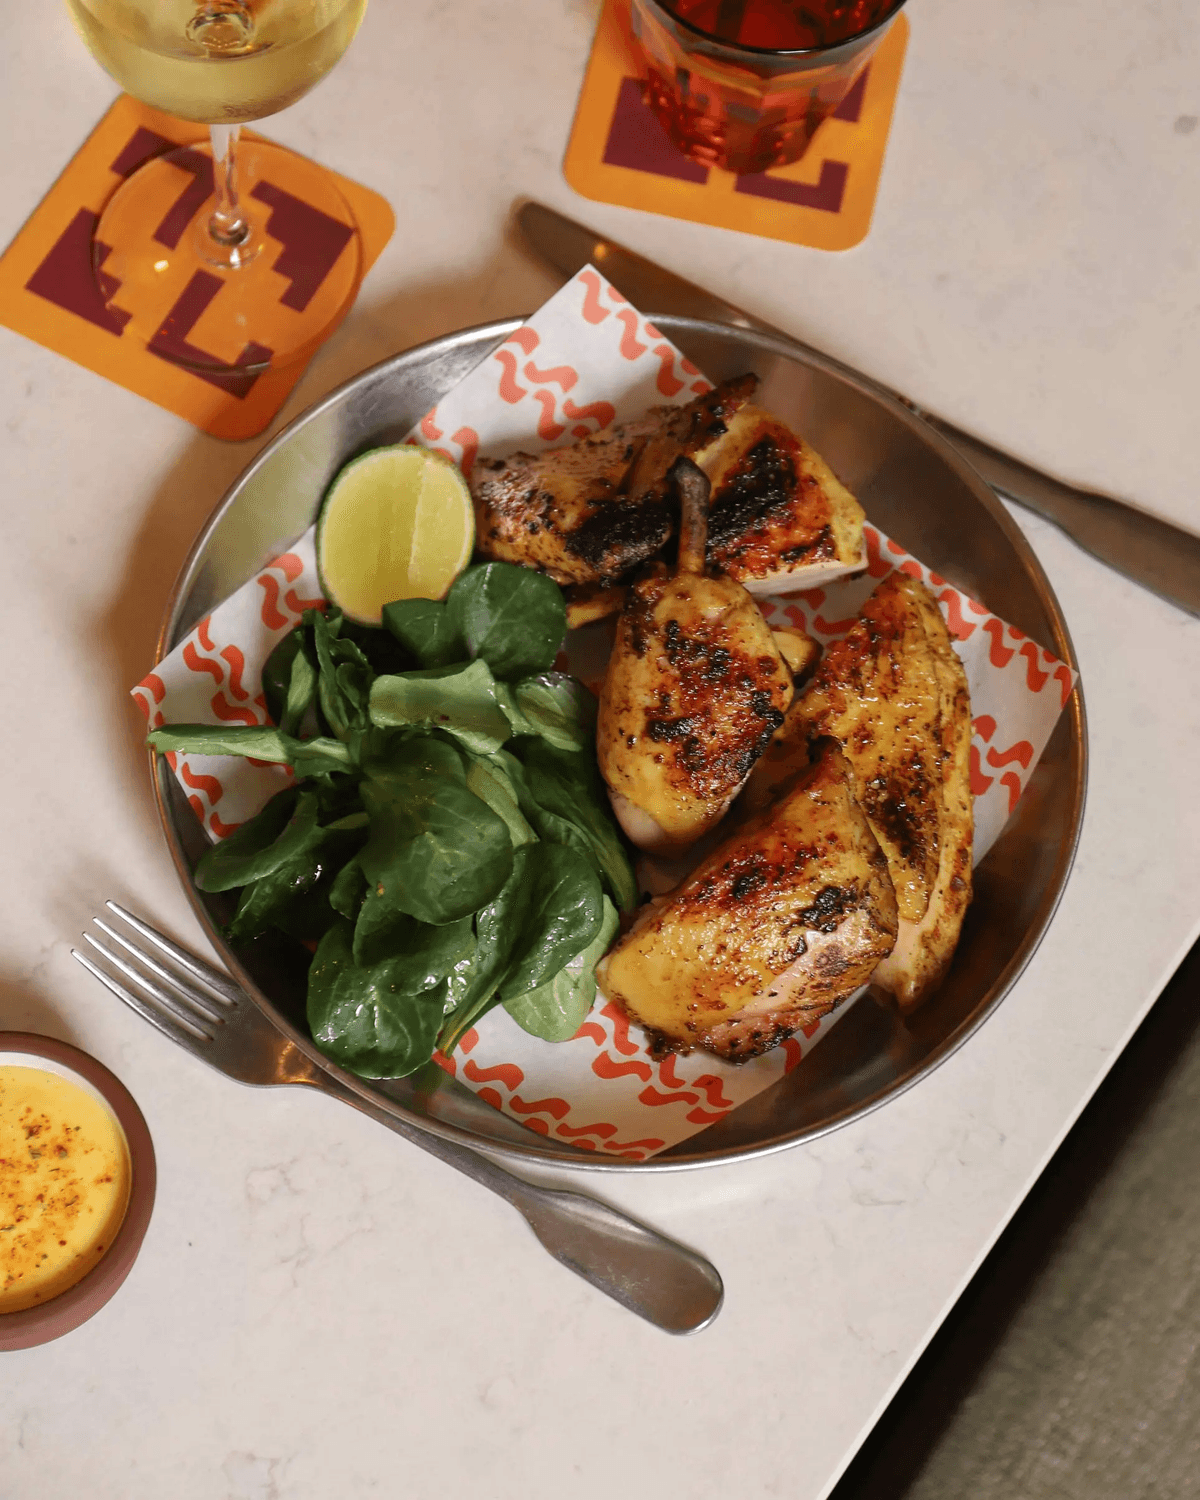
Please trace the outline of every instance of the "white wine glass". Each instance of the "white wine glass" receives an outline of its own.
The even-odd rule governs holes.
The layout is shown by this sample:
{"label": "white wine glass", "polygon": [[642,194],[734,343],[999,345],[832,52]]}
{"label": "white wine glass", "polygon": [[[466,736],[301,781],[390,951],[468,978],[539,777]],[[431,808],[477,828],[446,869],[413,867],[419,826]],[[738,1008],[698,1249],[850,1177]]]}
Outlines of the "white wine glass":
{"label": "white wine glass", "polygon": [[309,357],[353,302],[361,276],[361,248],[354,216],[331,174],[305,158],[257,139],[241,139],[241,127],[293,104],[326,75],[351,44],[368,0],[66,0],[75,26],[97,60],[134,99],[173,118],[209,126],[209,140],[177,147],[149,123],[137,136],[146,159],[122,164],[124,178],[99,217],[93,239],[93,270],[105,304],[122,322],[122,335],[140,338],[152,352],[241,397],[261,374]]}

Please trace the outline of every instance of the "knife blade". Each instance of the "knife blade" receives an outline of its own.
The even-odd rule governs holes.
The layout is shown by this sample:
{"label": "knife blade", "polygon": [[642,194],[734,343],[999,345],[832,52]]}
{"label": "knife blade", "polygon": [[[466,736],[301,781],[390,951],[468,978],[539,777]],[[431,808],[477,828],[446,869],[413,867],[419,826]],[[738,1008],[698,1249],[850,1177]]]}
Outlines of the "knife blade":
{"label": "knife blade", "polygon": [[590,262],[645,313],[699,318],[769,334],[805,354],[817,355],[827,364],[903,404],[951,442],[994,490],[1051,522],[1098,560],[1192,615],[1200,617],[1200,536],[1108,495],[1071,486],[994,447],[840,361],[615,242],[539,203],[525,202],[516,213],[517,224],[532,247],[564,276],[570,277]]}

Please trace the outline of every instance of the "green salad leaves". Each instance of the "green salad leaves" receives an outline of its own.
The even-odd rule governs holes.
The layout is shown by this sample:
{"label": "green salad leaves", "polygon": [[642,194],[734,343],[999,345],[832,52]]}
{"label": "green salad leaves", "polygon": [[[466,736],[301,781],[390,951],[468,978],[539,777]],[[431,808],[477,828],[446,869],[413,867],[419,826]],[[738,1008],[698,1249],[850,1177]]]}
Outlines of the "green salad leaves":
{"label": "green salad leaves", "polygon": [[596,702],[580,683],[552,667],[566,627],[562,593],[549,577],[496,561],[464,570],[444,601],[404,600],[385,606],[382,631],[352,624],[335,611],[310,610],[271,654],[262,675],[272,726],[173,725],[150,732],[155,750],[243,756],[292,765],[299,781],[200,859],[195,882],[205,892],[241,891],[227,935],[242,944],[274,928],[317,947],[309,970],[307,1011],[313,1038],[332,1060],[365,1077],[400,1077],[424,1065],[437,1047],[448,1053],[486,1011],[501,1004],[526,1031],[553,1042],[572,1037],[594,1002],[596,964],[615,936],[620,912],[636,905],[637,889],[624,845],[611,816],[592,750]]}

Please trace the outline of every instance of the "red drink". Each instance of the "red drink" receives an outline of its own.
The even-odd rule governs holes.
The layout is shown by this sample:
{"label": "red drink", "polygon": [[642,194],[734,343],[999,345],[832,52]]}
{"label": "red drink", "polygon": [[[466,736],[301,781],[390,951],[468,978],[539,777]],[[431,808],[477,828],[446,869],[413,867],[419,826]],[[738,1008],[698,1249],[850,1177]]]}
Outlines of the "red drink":
{"label": "red drink", "polygon": [[665,8],[685,22],[715,38],[741,47],[776,51],[823,48],[843,43],[872,27],[896,6],[896,0],[664,0]]}
{"label": "red drink", "polygon": [[631,0],[631,24],[647,61],[646,99],[677,148],[691,159],[740,174],[754,174],[801,158],[820,124],[838,108],[899,11],[904,0]]}

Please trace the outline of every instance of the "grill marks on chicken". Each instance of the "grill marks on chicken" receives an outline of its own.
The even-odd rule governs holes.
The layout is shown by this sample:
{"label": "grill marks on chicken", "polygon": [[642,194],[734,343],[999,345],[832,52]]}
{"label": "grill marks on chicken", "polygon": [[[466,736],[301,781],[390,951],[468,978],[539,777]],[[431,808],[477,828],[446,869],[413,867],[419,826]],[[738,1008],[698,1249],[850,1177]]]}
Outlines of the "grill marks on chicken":
{"label": "grill marks on chicken", "polygon": [[635,457],[659,422],[656,413],[651,414],[583,443],[534,456],[519,452],[503,460],[477,460],[470,483],[476,512],[477,549],[482,556],[540,569],[562,584],[597,582],[643,560],[664,545],[671,532],[671,519],[664,505],[632,503],[624,490]]}
{"label": "grill marks on chicken", "polygon": [[875,973],[874,982],[895,996],[901,1011],[909,1012],[940,983],[950,965],[972,894],[973,799],[970,789],[969,758],[972,731],[968,687],[962,665],[953,649],[939,610],[929,593],[921,587],[920,603],[938,684],[941,710],[936,749],[942,775],[934,793],[939,813],[938,861],[926,908],[919,920],[902,920],[895,950]]}
{"label": "grill marks on chicken", "polygon": [[[775,639],[750,595],[817,586],[864,567],[863,511],[821,457],[783,423],[750,402],[758,380],[747,374],[679,408],[661,408],[570,447],[478,462],[472,484],[480,554],[540,569],[572,590],[572,624],[599,619],[624,605],[601,695],[596,751],[617,817],[633,841],[651,853],[675,854],[714,829],[744,785],[739,826],[677,890],[647,907],[597,970],[606,992],[647,1028],[659,1049],[701,1046],[733,1061],[759,1054],[873,978],[908,1012],[941,981],[950,962],[971,896],[970,709],[966,681],[935,600],[922,584],[898,573],[881,582],[848,636],[828,648],[802,697],[793,703],[793,677],[806,682],[819,648],[804,637]],[[673,578],[657,557],[678,533],[678,567]]]}
{"label": "grill marks on chicken", "polygon": [[714,442],[694,456],[712,483],[708,560],[711,567],[741,581],[752,593],[767,593],[783,588],[816,587],[865,566],[862,508],[821,457],[785,424],[755,405],[744,405]]}
{"label": "grill marks on chicken", "polygon": [[668,474],[678,457],[693,457],[712,483],[712,506],[707,566],[742,582],[753,593],[818,586],[865,566],[862,509],[820,456],[783,422],[750,403],[758,378],[749,373],[725,383],[684,406],[659,408],[576,444],[535,455],[516,453],[503,460],[478,459],[471,482],[476,514],[478,551],[484,556],[538,568],[563,585],[586,585],[619,578],[664,549],[675,531],[677,511]]}
{"label": "grill marks on chicken", "polygon": [[824,739],[814,749],[814,762],[773,805],[721,844],[676,891],[647,906],[597,970],[600,987],[650,1033],[656,1051],[689,1050],[696,1045],[731,1060],[743,1060],[769,1050],[797,1027],[822,1016],[859,988],[894,944],[897,930],[896,901],[884,856],[855,798],[848,763],[835,743]]}
{"label": "grill marks on chicken", "polygon": [[922,583],[897,572],[878,585],[848,636],[828,647],[806,692],[796,700],[754,770],[739,807],[751,807],[745,821],[674,891],[650,904],[598,970],[602,988],[647,1029],[656,1050],[702,1047],[735,1062],[767,1051],[799,1026],[820,1017],[869,980],[894,994],[902,1012],[909,1012],[940,982],[949,966],[971,895],[972,804],[969,783],[970,708],[966,678],[935,600]]}
{"label": "grill marks on chicken", "polygon": [[662,550],[675,530],[677,509],[669,473],[676,460],[710,446],[757,387],[757,377],[748,374],[718,387],[683,407],[664,407],[571,446],[532,455],[518,452],[503,460],[478,459],[470,483],[476,511],[477,547],[482,556],[537,568],[564,585],[587,584],[618,577]]}
{"label": "grill marks on chicken", "polygon": [[795,703],[773,752],[775,765],[815,736],[830,735],[841,744],[853,770],[857,797],[885,854],[896,893],[900,926],[895,950],[874,976],[877,983],[894,994],[902,1011],[909,1011],[942,980],[951,960],[971,893],[973,814],[969,782],[970,710],[966,678],[935,600],[922,583],[896,572],[879,584],[848,635],[827,649],[807,692]]}
{"label": "grill marks on chicken", "polygon": [[639,838],[637,828],[626,829],[640,846],[669,848],[694,841],[717,823],[780,723],[791,699],[791,678],[758,611],[748,596],[732,595],[727,582],[691,575],[686,581],[651,579],[635,586],[623,617],[601,695],[597,742],[600,770],[611,790],[648,814],[662,829],[662,840]]}
{"label": "grill marks on chicken", "polygon": [[668,852],[698,839],[718,823],[782,720],[792,697],[792,675],[756,604],[737,582],[685,570],[702,563],[704,554],[703,511],[708,485],[694,465],[691,473],[704,492],[685,497],[679,574],[650,577],[631,587],[602,686],[597,726],[597,758],[619,820],[634,843],[653,852]]}

